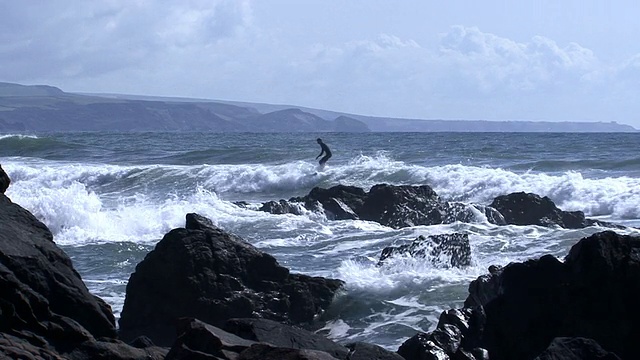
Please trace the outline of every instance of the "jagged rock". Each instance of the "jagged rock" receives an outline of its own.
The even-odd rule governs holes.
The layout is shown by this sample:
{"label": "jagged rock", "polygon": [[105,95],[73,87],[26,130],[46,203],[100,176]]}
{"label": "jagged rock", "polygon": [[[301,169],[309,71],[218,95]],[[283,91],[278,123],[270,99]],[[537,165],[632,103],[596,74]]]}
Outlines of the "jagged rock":
{"label": "jagged rock", "polygon": [[395,186],[383,184],[373,186],[370,190],[360,213],[360,217],[365,220],[375,221],[390,227],[397,228],[421,225],[430,225],[443,223],[445,215],[444,207],[435,191],[426,185],[418,186]]}
{"label": "jagged rock", "polygon": [[468,308],[447,310],[441,314],[438,324],[435,330],[429,333],[418,333],[403,343],[397,352],[407,360],[434,359],[488,360],[489,357],[486,350],[479,347],[477,340],[482,333],[483,325],[486,320],[484,310],[480,307],[475,309]]}
{"label": "jagged rock", "polygon": [[[401,348],[406,359],[438,358],[442,352],[453,359],[480,359],[487,353],[491,360],[532,359],[542,355],[544,359],[580,359],[591,356],[595,359],[635,359],[637,341],[640,337],[638,326],[640,314],[636,311],[640,293],[640,237],[618,234],[612,231],[605,231],[582,239],[572,247],[563,262],[550,255],[520,263],[511,263],[504,267],[490,267],[491,274],[482,276],[470,284],[464,308],[443,313],[435,331],[429,334],[421,333],[408,340]],[[556,337],[585,338],[594,340],[557,339],[555,345],[550,345]],[[604,350],[598,350],[596,343]]]}
{"label": "jagged rock", "polygon": [[552,200],[547,197],[542,197],[532,193],[519,192],[496,197],[493,201],[490,207],[494,208],[502,214],[507,224],[522,225],[557,226],[573,229],[597,225],[608,227],[623,228],[620,226],[595,220],[587,219],[582,211],[564,211],[558,208]]}
{"label": "jagged rock", "polygon": [[387,258],[394,256],[406,254],[411,256],[424,258],[430,261],[435,266],[458,267],[465,267],[470,265],[471,261],[471,250],[467,234],[455,233],[449,234],[430,235],[426,238],[422,235],[408,244],[395,247],[391,246],[383,249],[377,266],[381,266]]}
{"label": "jagged rock", "polygon": [[558,226],[568,228],[582,228],[593,225],[623,229],[623,226],[586,218],[582,211],[562,211],[547,197],[522,192],[496,197],[490,206],[442,201],[432,188],[426,185],[417,186],[409,185],[396,186],[385,184],[374,185],[368,193],[359,187],[339,185],[326,189],[316,187],[306,196],[264,203],[259,210],[277,214],[302,214],[301,206],[310,211],[323,211],[329,220],[359,219],[377,222],[386,226],[397,228],[425,225],[446,224],[456,222],[473,222],[486,217],[488,222],[499,225],[513,224],[518,225]]}
{"label": "jagged rock", "polygon": [[290,213],[293,214],[298,215],[302,214],[301,205],[297,204],[293,202],[289,202],[285,200],[281,200],[277,201],[270,201],[263,204],[258,210],[274,214],[286,214]]}
{"label": "jagged rock", "polygon": [[489,281],[470,286],[470,292],[481,291],[481,295],[472,293],[465,303],[483,304],[487,318],[482,337],[480,341],[489,352],[492,360],[511,359],[532,359],[548,347],[552,339],[558,336],[591,338],[608,351],[612,351],[623,359],[635,358],[635,339],[640,339],[640,332],[636,325],[640,321],[636,301],[640,296],[640,237],[621,235],[611,231],[606,231],[584,238],[573,246],[563,262],[549,255],[522,263],[512,263],[494,273]]}
{"label": "jagged rock", "polygon": [[377,222],[386,226],[397,228],[420,225],[431,225],[459,221],[470,222],[477,219],[477,213],[481,213],[491,222],[498,224],[505,224],[504,220],[499,212],[492,208],[476,204],[470,205],[459,203],[442,202],[436,193],[428,185],[416,186],[407,185],[401,186],[380,184],[373,186],[368,193],[359,187],[339,185],[326,189],[317,187],[312,189],[308,195],[287,200],[271,201],[264,204],[259,210],[279,214],[288,213],[301,214],[301,210],[296,206],[301,203],[308,211],[323,211],[327,218],[331,220],[354,220],[359,219]]}
{"label": "jagged rock", "polygon": [[353,186],[338,185],[327,189],[316,187],[312,189],[308,195],[302,198],[294,198],[290,200],[297,200],[303,202],[308,209],[318,209],[317,204],[321,204],[328,218],[334,220],[352,220],[359,219],[358,213],[362,208],[364,200],[367,195],[363,189]]}
{"label": "jagged rock", "polygon": [[179,336],[164,360],[189,360],[197,358],[209,358],[213,359],[222,358],[233,358],[232,353],[237,357],[239,353],[257,342],[247,340],[218,328],[207,324],[192,318],[184,318],[179,320],[178,332]]}
{"label": "jagged rock", "polygon": [[575,338],[559,337],[554,339],[546,350],[533,360],[617,360],[621,359],[615,354],[604,350],[598,343],[591,339],[581,338]]}
{"label": "jagged rock", "polygon": [[165,360],[218,359],[266,359],[270,358],[287,359],[324,359],[355,360],[403,360],[400,356],[378,346],[359,342],[350,344],[344,347],[322,336],[306,330],[279,323],[271,320],[246,318],[238,319],[230,319],[225,326],[226,331],[191,318],[184,318],[180,321],[178,332],[179,336]]}
{"label": "jagged rock", "polygon": [[407,360],[449,360],[450,356],[440,347],[431,340],[429,335],[425,333],[418,333],[403,343],[398,350],[398,354]]}
{"label": "jagged rock", "polygon": [[4,195],[0,195],[0,354],[12,358],[35,359],[107,359],[122,360],[163,359],[166,351],[156,347],[137,349],[116,339],[115,321],[110,308],[104,301],[90,294],[78,274],[72,266],[70,258],[52,241],[52,235],[48,228],[26,210],[13,203]]}
{"label": "jagged rock", "polygon": [[3,193],[3,195],[9,186],[11,181],[9,177],[6,173],[2,168],[0,165],[0,193]]}
{"label": "jagged rock", "polygon": [[42,319],[51,319],[52,313],[74,319],[94,336],[116,337],[115,321],[110,308],[104,301],[90,294],[79,275],[73,267],[70,259],[53,241],[53,236],[47,227],[26,210],[13,203],[4,195],[0,195],[0,274],[0,307],[2,320],[0,330],[4,330],[9,326],[43,328]]}
{"label": "jagged rock", "polygon": [[120,321],[120,336],[127,341],[141,335],[146,335],[159,345],[170,346],[175,339],[175,320],[182,317],[193,317],[220,328],[230,318],[252,317],[270,319],[290,324],[308,325],[313,323],[318,315],[330,304],[337,290],[342,287],[343,281],[296,274],[291,274],[270,255],[260,251],[237,236],[231,235],[216,227],[207,219],[195,214],[187,214],[187,227],[172,230],[164,237],[136,268],[127,285],[125,301]]}
{"label": "jagged rock", "polygon": [[403,357],[395,353],[389,351],[379,346],[367,343],[362,342],[348,343],[346,346],[350,351],[349,355],[347,359],[350,360],[403,360]]}
{"label": "jagged rock", "polygon": [[470,283],[469,288],[469,295],[464,303],[464,307],[472,307],[485,305],[499,295],[501,291],[501,275],[503,267],[493,265],[489,267],[489,274],[482,275]]}
{"label": "jagged rock", "polygon": [[325,352],[315,350],[299,349],[275,347],[265,344],[255,344],[248,349],[242,352],[237,359],[240,360],[335,360],[337,359]]}
{"label": "jagged rock", "polygon": [[337,344],[323,336],[301,329],[265,319],[257,319],[244,318],[240,319],[231,319],[224,325],[224,329],[245,339],[266,343],[279,347],[316,350],[323,351],[339,359],[346,359],[349,352],[347,348]]}

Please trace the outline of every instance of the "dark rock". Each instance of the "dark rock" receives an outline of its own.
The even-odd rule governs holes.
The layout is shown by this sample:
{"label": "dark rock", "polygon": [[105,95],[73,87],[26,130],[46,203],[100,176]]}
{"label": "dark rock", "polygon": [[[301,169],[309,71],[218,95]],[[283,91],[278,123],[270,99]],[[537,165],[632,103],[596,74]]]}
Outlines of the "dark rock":
{"label": "dark rock", "polygon": [[621,359],[615,354],[604,350],[598,343],[591,339],[581,338],[575,338],[559,337],[554,339],[546,350],[533,360],[617,360]]}
{"label": "dark rock", "polygon": [[308,208],[314,208],[316,202],[322,205],[328,218],[335,220],[353,220],[359,218],[357,214],[362,208],[366,194],[363,189],[352,186],[338,185],[328,189],[325,189],[317,187],[313,188],[307,196],[302,199]]}
{"label": "dark rock", "polygon": [[503,268],[498,266],[493,265],[489,267],[489,273],[481,276],[471,282],[469,286],[469,295],[465,301],[464,306],[469,307],[481,306],[486,304],[495,298],[500,295],[501,279],[500,275],[501,275]]}
{"label": "dark rock", "polygon": [[552,200],[547,197],[540,197],[539,195],[531,193],[520,192],[499,196],[494,199],[490,207],[494,208],[502,214],[507,224],[521,225],[558,226],[571,229],[582,228],[595,225],[618,228],[624,228],[621,226],[585,218],[584,212],[578,211],[564,211],[558,208]]}
{"label": "dark rock", "polygon": [[289,214],[289,213],[298,215],[302,214],[301,205],[296,203],[283,200],[278,201],[270,201],[263,204],[258,210],[261,211],[268,212],[274,214]]}
{"label": "dark rock", "polygon": [[383,225],[395,228],[399,228],[420,225],[431,225],[443,223],[445,215],[444,207],[435,191],[426,185],[420,186],[395,186],[384,184],[372,186],[364,203],[360,215],[361,219],[365,220],[376,221]]}
{"label": "dark rock", "polygon": [[255,344],[248,349],[242,352],[238,358],[238,360],[337,360],[332,356],[322,351],[302,349],[282,348],[275,347],[265,344]]}
{"label": "dark rock", "polygon": [[47,344],[34,344],[20,337],[15,336],[0,332],[0,358],[5,359],[43,360],[63,360],[65,359]]}
{"label": "dark rock", "polygon": [[242,318],[244,319],[230,319],[225,326],[225,331],[194,319],[181,319],[178,331],[180,335],[165,360],[215,359],[319,359],[360,360],[402,360],[402,357],[378,346],[359,342],[350,344],[344,347],[322,336],[306,330],[278,323],[272,320],[262,319]]}
{"label": "dark rock", "polygon": [[96,359],[111,360],[163,360],[167,353],[166,349],[155,347],[150,347],[142,349],[136,348],[116,339],[103,338],[98,340],[91,340],[83,342],[72,350],[64,354],[65,358],[71,360],[92,360]]}
{"label": "dark rock", "polygon": [[398,354],[407,360],[448,360],[450,359],[449,355],[430,338],[429,334],[423,333],[418,333],[404,342],[398,349]]}
{"label": "dark rock", "polygon": [[482,307],[474,308],[453,309],[445,311],[441,315],[436,329],[429,333],[419,333],[403,343],[397,352],[407,360],[434,359],[489,360],[485,349],[478,347],[478,339],[482,336],[483,326],[486,319]]}
{"label": "dark rock", "polygon": [[467,234],[455,233],[449,234],[430,235],[426,238],[421,235],[411,243],[395,247],[391,246],[383,249],[377,266],[381,266],[387,258],[399,255],[408,255],[427,259],[435,266],[456,267],[465,267],[470,265],[471,261],[471,251],[468,236]]}
{"label": "dark rock", "polygon": [[398,353],[391,352],[379,346],[362,342],[348,343],[346,346],[350,351],[349,355],[347,359],[350,360],[403,360],[403,357],[397,354]]}
{"label": "dark rock", "polygon": [[129,344],[130,345],[134,347],[143,349],[146,348],[151,347],[156,345],[147,337],[145,336],[140,336],[131,341]]}
{"label": "dark rock", "polygon": [[583,239],[573,246],[563,263],[550,255],[520,263],[512,263],[501,269],[494,269],[494,273],[476,280],[470,287],[470,294],[464,305],[482,306],[486,313],[486,320],[481,331],[476,331],[475,341],[489,351],[492,360],[513,359],[533,359],[545,350],[556,336],[591,338],[608,351],[613,352],[623,359],[635,359],[636,340],[640,338],[640,330],[636,325],[640,320],[636,302],[640,294],[640,237],[621,235],[608,230]]}
{"label": "dark rock", "polygon": [[155,347],[149,347],[143,350],[132,347],[116,339],[114,318],[110,308],[104,301],[90,294],[78,274],[73,267],[69,258],[52,240],[51,232],[29,212],[12,202],[5,195],[0,195],[0,354],[17,359],[68,359],[159,360],[164,358],[166,350]]}
{"label": "dark rock", "polygon": [[2,168],[0,165],[0,193],[3,193],[3,195],[9,186],[11,181],[9,177],[6,173]]}
{"label": "dark rock", "polygon": [[228,354],[233,353],[238,354],[256,342],[247,340],[225,331],[192,318],[184,318],[179,320],[178,337],[167,355],[165,360],[188,360],[196,358],[225,358]]}
{"label": "dark rock", "polygon": [[290,213],[301,214],[300,204],[310,211],[323,211],[328,219],[333,220],[359,219],[378,222],[386,226],[397,228],[420,225],[430,225],[460,221],[467,222],[474,221],[479,213],[484,215],[491,222],[498,224],[505,224],[504,220],[499,212],[492,208],[480,205],[468,205],[460,203],[451,203],[441,201],[435,192],[428,185],[416,186],[407,185],[403,186],[380,184],[371,188],[368,193],[359,187],[339,185],[326,189],[315,187],[307,196],[292,198],[288,200],[271,201],[264,204],[259,210],[277,214]]}
{"label": "dark rock", "polygon": [[336,292],[342,285],[343,281],[289,273],[288,269],[280,266],[272,256],[260,251],[237,236],[229,234],[214,226],[207,219],[194,214],[187,214],[187,228],[171,230],[136,268],[127,285],[126,296],[120,322],[120,336],[127,341],[141,335],[147,335],[156,344],[170,346],[176,338],[174,329],[176,320],[182,317],[193,317],[220,328],[228,319],[246,317],[271,319],[285,323],[310,326],[321,312],[329,306]]}
{"label": "dark rock", "polygon": [[225,324],[224,329],[243,338],[259,342],[268,343],[275,346],[280,347],[299,349],[306,349],[323,351],[339,359],[346,359],[349,352],[347,348],[337,344],[323,336],[298,328],[281,324],[272,320],[243,318],[244,319],[231,319]]}
{"label": "dark rock", "polygon": [[17,326],[43,329],[43,324],[39,321],[51,317],[53,313],[74,319],[94,336],[116,337],[115,321],[110,308],[104,301],[90,294],[79,275],[72,266],[71,259],[52,241],[53,237],[49,230],[29,212],[12,202],[5,195],[0,195],[0,275],[0,307],[3,320],[0,329]]}

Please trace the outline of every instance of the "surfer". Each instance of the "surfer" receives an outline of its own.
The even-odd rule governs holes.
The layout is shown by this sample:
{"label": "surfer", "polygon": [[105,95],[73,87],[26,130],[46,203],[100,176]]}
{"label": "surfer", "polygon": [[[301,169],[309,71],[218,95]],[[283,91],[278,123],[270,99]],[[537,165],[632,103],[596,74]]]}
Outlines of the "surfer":
{"label": "surfer", "polygon": [[317,159],[324,154],[325,154],[325,156],[321,158],[319,162],[320,166],[324,166],[328,159],[331,158],[332,154],[328,146],[323,142],[321,138],[318,138],[317,141],[318,143],[321,147],[321,153],[315,158]]}

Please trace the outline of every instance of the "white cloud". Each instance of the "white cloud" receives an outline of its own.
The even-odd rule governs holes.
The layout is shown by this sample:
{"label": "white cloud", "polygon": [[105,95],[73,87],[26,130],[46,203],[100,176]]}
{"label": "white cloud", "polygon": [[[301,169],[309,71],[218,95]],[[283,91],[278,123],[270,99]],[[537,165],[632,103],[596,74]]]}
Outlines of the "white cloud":
{"label": "white cloud", "polygon": [[316,42],[297,44],[290,35],[273,28],[259,28],[263,24],[253,11],[251,1],[220,0],[156,1],[117,0],[94,2],[52,0],[47,2],[0,2],[0,81],[57,85],[68,91],[113,92],[195,97],[291,104],[364,114],[425,118],[520,119],[573,120],[583,119],[606,120],[613,107],[625,109],[625,117],[640,110],[634,99],[640,90],[640,55],[620,64],[603,63],[593,51],[576,43],[560,44],[548,37],[534,36],[524,41],[485,32],[476,27],[452,26],[435,44],[387,32],[372,38],[331,40],[316,37]]}
{"label": "white cloud", "polygon": [[67,0],[56,0],[36,3],[4,2],[0,11],[0,27],[2,35],[0,49],[0,78],[8,80],[31,80],[52,78],[94,77],[109,72],[125,70],[129,68],[142,67],[162,61],[173,52],[179,53],[181,48],[206,47],[226,38],[236,36],[251,19],[250,9],[245,1],[224,0],[212,1],[193,0],[177,2],[135,1],[117,0],[94,2],[79,2]]}

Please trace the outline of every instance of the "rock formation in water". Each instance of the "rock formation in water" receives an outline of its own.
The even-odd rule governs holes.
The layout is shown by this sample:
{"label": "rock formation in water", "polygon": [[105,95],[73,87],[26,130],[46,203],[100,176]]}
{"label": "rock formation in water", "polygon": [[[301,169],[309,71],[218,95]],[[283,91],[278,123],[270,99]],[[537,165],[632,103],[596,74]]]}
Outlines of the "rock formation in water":
{"label": "rock formation in water", "polygon": [[640,238],[606,231],[584,238],[573,246],[563,262],[550,255],[520,263],[512,263],[502,268],[492,266],[490,274],[482,276],[471,283],[464,308],[444,311],[434,332],[417,334],[402,345],[398,352],[408,360],[433,358],[506,360],[511,359],[561,359],[584,358],[574,354],[590,354],[588,359],[636,359],[637,342],[640,337],[640,313],[636,311],[640,290]]}
{"label": "rock formation in water", "polygon": [[471,261],[471,249],[468,234],[454,233],[452,234],[447,234],[429,235],[427,238],[421,235],[410,243],[398,246],[390,246],[383,249],[377,266],[382,266],[388,258],[406,255],[416,258],[428,259],[434,267],[455,267],[462,268],[470,265]]}
{"label": "rock formation in water", "polygon": [[185,228],[174,229],[167,234],[135,269],[128,282],[125,301],[120,321],[120,334],[123,339],[130,340],[141,335],[149,337],[155,344],[170,346],[176,338],[175,327],[177,319],[183,317],[193,317],[215,326],[222,326],[228,319],[238,317],[256,317],[270,319],[290,324],[309,325],[328,307],[336,293],[343,285],[343,281],[297,274],[291,274],[287,268],[280,266],[272,256],[257,249],[239,237],[226,233],[212,224],[210,220],[195,214],[188,214]]}
{"label": "rock formation in water", "polygon": [[410,185],[399,186],[384,184],[374,185],[368,193],[360,187],[339,185],[326,189],[317,187],[312,189],[309,194],[303,197],[295,197],[288,200],[271,201],[263,204],[258,210],[278,214],[290,213],[300,215],[304,209],[310,211],[323,212],[329,220],[364,220],[373,221],[389,227],[400,228],[421,225],[446,224],[456,222],[474,222],[485,218],[488,222],[499,225],[536,225],[549,227],[556,226],[567,228],[582,228],[594,225],[613,228],[623,228],[622,226],[586,218],[582,211],[562,211],[549,198],[530,193],[519,192],[500,196],[494,199],[491,205],[471,204],[443,201],[432,188],[427,185],[416,186]]}

